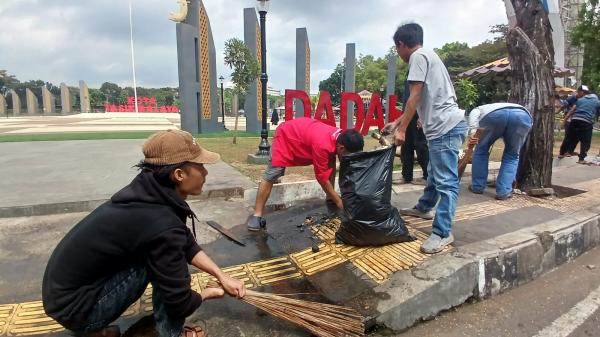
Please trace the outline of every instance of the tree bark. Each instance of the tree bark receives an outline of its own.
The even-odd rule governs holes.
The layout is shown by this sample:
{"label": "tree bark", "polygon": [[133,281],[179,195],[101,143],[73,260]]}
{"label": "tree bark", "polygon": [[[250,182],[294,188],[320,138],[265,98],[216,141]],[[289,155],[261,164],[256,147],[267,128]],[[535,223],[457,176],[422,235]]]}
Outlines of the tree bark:
{"label": "tree bark", "polygon": [[533,121],[533,126],[521,153],[517,178],[517,187],[525,192],[533,188],[551,187],[554,137],[554,108],[553,104],[554,90],[554,82],[552,72],[554,65],[554,51],[552,42],[550,22],[541,2],[537,0],[511,0],[515,11],[517,23],[516,27],[510,29],[507,38],[509,58],[512,71],[510,101],[524,106],[532,113]]}

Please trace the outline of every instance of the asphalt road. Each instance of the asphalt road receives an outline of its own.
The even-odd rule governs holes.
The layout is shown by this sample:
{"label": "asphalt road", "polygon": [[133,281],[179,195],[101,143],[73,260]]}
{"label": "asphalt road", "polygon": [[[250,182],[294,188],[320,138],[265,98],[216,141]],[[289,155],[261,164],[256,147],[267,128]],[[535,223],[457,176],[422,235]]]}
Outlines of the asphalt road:
{"label": "asphalt road", "polygon": [[477,336],[496,337],[596,337],[600,335],[600,248],[596,248],[579,257],[574,261],[564,265],[534,281],[495,297],[480,302],[463,305],[442,314],[434,319],[417,325],[402,334],[385,333],[387,331],[378,331],[372,336],[425,337],[472,337]]}

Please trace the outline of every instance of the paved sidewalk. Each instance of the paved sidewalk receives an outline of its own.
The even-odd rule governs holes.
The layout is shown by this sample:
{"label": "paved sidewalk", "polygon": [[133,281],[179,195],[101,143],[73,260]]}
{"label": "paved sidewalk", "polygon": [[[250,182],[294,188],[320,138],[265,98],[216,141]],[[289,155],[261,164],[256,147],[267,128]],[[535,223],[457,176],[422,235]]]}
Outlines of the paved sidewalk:
{"label": "paved sidewalk", "polygon": [[[5,216],[64,213],[63,207],[73,211],[89,211],[99,202],[106,200],[116,192],[129,183],[138,171],[134,167],[143,157],[141,149],[144,140],[91,140],[85,141],[33,142],[0,143],[0,177],[0,189],[3,193],[0,203],[0,217]],[[203,196],[230,197],[243,195],[243,190],[256,186],[251,180],[224,162],[220,162],[214,165],[207,165],[209,177],[203,191]]]}
{"label": "paved sidewalk", "polygon": [[[333,244],[332,238],[335,228],[324,228],[316,234],[321,251],[314,253],[310,248],[313,242],[309,229],[302,229],[297,226],[309,215],[319,217],[325,210],[321,200],[298,203],[291,208],[267,214],[268,230],[265,234],[248,232],[243,223],[250,210],[250,205],[243,199],[219,200],[215,199],[195,200],[190,203],[202,220],[198,226],[200,242],[207,253],[231,275],[243,279],[249,288],[276,293],[304,293],[303,298],[317,301],[341,303],[355,308],[365,315],[368,326],[376,322],[394,329],[404,329],[417,321],[462,303],[469,298],[484,298],[518,286],[598,245],[600,241],[600,205],[600,168],[576,165],[555,169],[554,182],[561,185],[562,198],[547,200],[519,196],[507,201],[495,201],[491,189],[481,196],[467,192],[468,179],[463,181],[454,231],[457,241],[451,251],[432,256],[422,255],[417,248],[430,229],[430,222],[406,217],[412,231],[419,238],[418,242],[364,248]],[[22,335],[44,334],[61,329],[42,314],[39,287],[46,261],[56,243],[86,212],[59,215],[0,219],[0,270],[13,272],[0,274],[0,337],[19,330]],[[305,332],[284,322],[259,313],[255,309],[230,298],[204,303],[190,320],[207,326],[210,336],[308,336]],[[125,329],[151,311],[149,292],[117,322]],[[208,227],[203,221],[209,219],[218,221],[247,243],[245,247],[238,246]],[[393,204],[399,207],[411,207],[420,194],[420,190],[394,193]],[[203,288],[211,277],[193,270],[192,285],[197,291]],[[130,335],[141,336],[136,326]]]}
{"label": "paved sidewalk", "polygon": [[27,115],[5,118],[0,117],[0,134],[27,134],[50,133],[81,132],[142,131],[155,131],[171,129],[178,129],[180,124],[180,119],[179,114],[153,114],[143,113],[139,114],[90,113],[86,114],[77,114],[64,116],[54,115],[39,116]]}
{"label": "paved sidewalk", "polygon": [[[60,133],[75,132],[110,132],[133,131],[155,131],[180,128],[180,115],[175,113],[85,113],[62,116],[58,115],[22,115],[15,117],[0,116],[0,135],[17,134]],[[235,117],[225,117],[225,125],[227,129],[234,130],[235,124]],[[246,117],[238,117],[238,122],[237,131],[246,131]],[[270,125],[270,131],[277,129],[277,125]]]}

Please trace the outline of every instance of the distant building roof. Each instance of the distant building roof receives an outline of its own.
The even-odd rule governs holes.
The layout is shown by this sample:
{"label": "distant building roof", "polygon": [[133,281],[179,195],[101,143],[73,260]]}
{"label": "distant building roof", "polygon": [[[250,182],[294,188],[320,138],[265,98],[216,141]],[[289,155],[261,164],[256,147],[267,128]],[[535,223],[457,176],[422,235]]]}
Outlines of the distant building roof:
{"label": "distant building roof", "polygon": [[372,95],[373,94],[369,91],[367,90],[363,90],[358,93],[358,95],[362,98],[360,99],[366,100],[370,100]]}
{"label": "distant building roof", "polygon": [[[458,74],[458,78],[471,78],[492,73],[499,73],[512,70],[507,56],[504,58],[500,59]],[[567,68],[555,67],[553,75],[556,77],[572,76],[576,73],[572,70]]]}

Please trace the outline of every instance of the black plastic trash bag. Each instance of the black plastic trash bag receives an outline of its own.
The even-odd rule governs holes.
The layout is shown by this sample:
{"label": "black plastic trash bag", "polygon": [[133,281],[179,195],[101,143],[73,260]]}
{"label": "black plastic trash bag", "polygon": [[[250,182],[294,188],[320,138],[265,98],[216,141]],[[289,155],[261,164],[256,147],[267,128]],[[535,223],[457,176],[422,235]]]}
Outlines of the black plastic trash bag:
{"label": "black plastic trash bag", "polygon": [[345,210],[341,225],[336,234],[336,242],[359,246],[376,246],[414,240],[407,228],[397,209],[390,204],[391,197],[393,162],[396,150],[395,146],[369,152],[354,153],[341,158],[339,181],[340,190]]}

